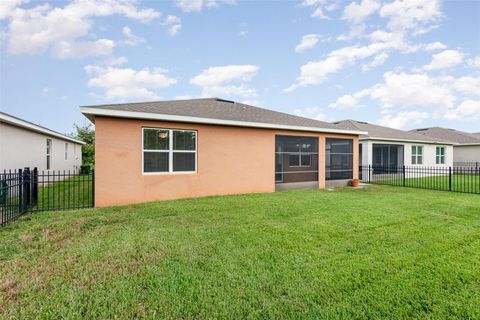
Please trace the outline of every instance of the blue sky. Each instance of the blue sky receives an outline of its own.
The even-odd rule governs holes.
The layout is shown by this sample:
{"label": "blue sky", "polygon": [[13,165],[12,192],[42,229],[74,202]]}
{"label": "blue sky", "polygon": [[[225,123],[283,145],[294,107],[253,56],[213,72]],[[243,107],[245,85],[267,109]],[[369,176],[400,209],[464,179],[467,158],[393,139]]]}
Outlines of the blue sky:
{"label": "blue sky", "polygon": [[0,107],[2,111],[30,120],[61,132],[70,132],[74,123],[82,124],[85,120],[77,107],[92,104],[217,96],[276,110],[328,121],[350,118],[406,129],[438,125],[473,132],[480,132],[480,1],[392,0],[388,1],[366,0],[349,1],[327,0],[285,1],[181,0],[172,2],[99,0],[63,2],[9,0],[0,2],[1,75],[0,82]]}

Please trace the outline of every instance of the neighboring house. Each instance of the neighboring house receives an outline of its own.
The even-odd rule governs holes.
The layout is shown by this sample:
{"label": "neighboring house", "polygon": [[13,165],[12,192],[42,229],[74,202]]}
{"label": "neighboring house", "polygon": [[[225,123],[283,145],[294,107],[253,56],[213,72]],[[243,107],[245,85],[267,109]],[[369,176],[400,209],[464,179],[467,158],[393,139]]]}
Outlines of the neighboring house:
{"label": "neighboring house", "polygon": [[84,142],[75,139],[38,125],[21,119],[5,113],[0,112],[0,171],[9,170],[22,169],[28,167],[32,168],[36,167],[40,170],[78,170],[82,162],[82,146]]}
{"label": "neighboring house", "polygon": [[[432,167],[445,167],[452,166],[453,162],[453,142],[447,142],[443,139],[438,139],[429,137],[415,133],[405,131],[353,120],[339,121],[334,123],[339,128],[351,130],[357,130],[369,132],[368,134],[360,136],[360,163],[362,166],[387,167],[417,166]],[[381,169],[375,171],[378,173]]]}
{"label": "neighboring house", "polygon": [[90,106],[81,107],[81,112],[95,124],[96,163],[95,180],[95,206],[103,206],[188,197],[261,192],[271,192],[284,189],[321,188],[337,183],[346,184],[350,179],[358,177],[358,138],[361,131],[341,129],[332,124],[259,108],[236,102],[215,98]]}
{"label": "neighboring house", "polygon": [[432,127],[428,128],[416,129],[411,131],[425,136],[426,137],[445,140],[454,143],[453,150],[453,160],[454,164],[459,166],[466,165],[475,165],[476,163],[480,163],[480,134],[478,133],[474,134],[453,129],[449,129],[440,127]]}

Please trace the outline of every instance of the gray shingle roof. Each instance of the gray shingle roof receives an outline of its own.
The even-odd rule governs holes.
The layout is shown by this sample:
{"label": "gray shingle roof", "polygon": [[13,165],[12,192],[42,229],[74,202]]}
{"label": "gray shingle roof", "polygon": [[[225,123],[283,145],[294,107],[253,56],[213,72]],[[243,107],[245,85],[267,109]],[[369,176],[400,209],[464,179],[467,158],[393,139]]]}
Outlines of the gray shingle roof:
{"label": "gray shingle roof", "polygon": [[480,144],[480,135],[478,135],[453,129],[444,128],[440,127],[433,127],[427,128],[415,129],[410,132],[414,132],[426,136],[453,142],[459,144]]}
{"label": "gray shingle roof", "polygon": [[330,123],[306,118],[284,113],[256,107],[249,105],[232,101],[215,98],[200,99],[165,101],[116,104],[85,106],[81,107],[81,111],[87,116],[89,115],[84,108],[92,108],[98,110],[106,110],[136,112],[154,114],[191,117],[224,120],[261,123],[279,125],[305,127],[310,127],[326,129],[339,130],[338,127]]}
{"label": "gray shingle roof", "polygon": [[366,138],[389,139],[401,141],[409,141],[442,142],[448,142],[447,140],[435,138],[430,137],[419,134],[412,132],[400,130],[359,121],[347,119],[349,120],[345,120],[332,123],[342,129],[349,130],[357,130],[364,131],[368,132],[368,135],[361,135],[361,138]]}

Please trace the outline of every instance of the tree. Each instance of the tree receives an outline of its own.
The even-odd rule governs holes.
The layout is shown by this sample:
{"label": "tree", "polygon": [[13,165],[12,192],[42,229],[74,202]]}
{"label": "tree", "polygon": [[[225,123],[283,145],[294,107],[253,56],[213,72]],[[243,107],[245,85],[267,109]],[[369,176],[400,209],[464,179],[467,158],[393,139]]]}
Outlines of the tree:
{"label": "tree", "polygon": [[73,137],[86,143],[82,147],[82,165],[94,167],[95,141],[95,132],[93,126],[89,123],[85,123],[84,125],[80,126],[76,124],[74,126],[76,131],[70,135]]}

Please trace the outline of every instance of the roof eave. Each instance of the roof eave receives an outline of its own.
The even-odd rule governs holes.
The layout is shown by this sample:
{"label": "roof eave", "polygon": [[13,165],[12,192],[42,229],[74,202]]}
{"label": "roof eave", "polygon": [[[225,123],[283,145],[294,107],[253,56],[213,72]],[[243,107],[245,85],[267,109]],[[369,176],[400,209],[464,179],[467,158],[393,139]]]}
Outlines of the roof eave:
{"label": "roof eave", "polygon": [[373,140],[388,141],[399,142],[416,143],[435,144],[450,145],[454,145],[454,143],[445,141],[432,141],[420,140],[406,139],[388,138],[376,137],[372,137],[366,136],[368,137],[361,137],[360,140]]}
{"label": "roof eave", "polygon": [[0,121],[8,124],[14,126],[22,128],[39,133],[41,133],[53,137],[79,144],[83,145],[87,144],[84,142],[76,139],[62,134],[54,131],[18,118],[1,112],[0,117]]}
{"label": "roof eave", "polygon": [[253,122],[230,120],[184,116],[152,113],[117,110],[111,110],[88,107],[80,107],[80,111],[94,123],[94,116],[101,116],[136,119],[155,120],[178,122],[206,124],[229,126],[248,127],[270,129],[274,129],[298,131],[303,131],[329,133],[357,135],[367,134],[367,132],[351,130],[298,126],[274,124],[259,122]]}

